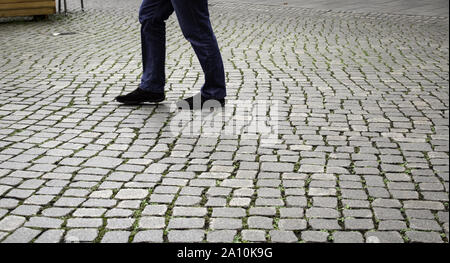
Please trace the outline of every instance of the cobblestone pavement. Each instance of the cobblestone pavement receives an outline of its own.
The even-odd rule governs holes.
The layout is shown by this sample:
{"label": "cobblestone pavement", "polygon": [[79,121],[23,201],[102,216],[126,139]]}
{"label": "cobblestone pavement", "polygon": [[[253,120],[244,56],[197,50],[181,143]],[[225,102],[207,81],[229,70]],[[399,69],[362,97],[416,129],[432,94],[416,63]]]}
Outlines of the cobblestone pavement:
{"label": "cobblestone pavement", "polygon": [[[449,51],[448,18],[443,17],[324,11],[286,6],[268,6],[226,1],[211,1],[213,23],[223,52],[230,100],[278,101],[278,143],[264,145],[259,136],[220,134],[174,134],[167,126],[177,113],[169,106],[178,99],[195,93],[202,84],[201,70],[193,52],[182,36],[174,16],[168,21],[167,104],[125,107],[113,102],[113,98],[137,88],[141,71],[139,25],[137,21],[138,0],[104,2],[91,0],[87,11],[52,17],[46,21],[32,22],[15,19],[4,20],[0,25],[0,242],[437,242],[448,242],[449,222],[448,204],[449,192]],[[54,32],[74,34],[53,36]]]}
{"label": "cobblestone pavement", "polygon": [[321,9],[343,11],[370,12],[416,15],[443,16],[449,17],[449,0],[244,0],[243,2],[271,5],[286,5],[307,8]]}

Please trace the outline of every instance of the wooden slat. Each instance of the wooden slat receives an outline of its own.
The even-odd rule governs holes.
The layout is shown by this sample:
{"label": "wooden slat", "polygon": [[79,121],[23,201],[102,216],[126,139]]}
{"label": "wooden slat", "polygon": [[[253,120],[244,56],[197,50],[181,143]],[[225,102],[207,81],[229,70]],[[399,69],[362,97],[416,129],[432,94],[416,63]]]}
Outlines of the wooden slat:
{"label": "wooden slat", "polygon": [[0,3],[0,11],[3,10],[17,10],[26,9],[45,8],[50,8],[55,7],[55,2],[53,1],[43,1],[41,0],[40,2],[36,2],[18,3],[10,3],[4,4]]}
{"label": "wooden slat", "polygon": [[54,14],[55,12],[55,8],[34,8],[36,9],[32,9],[12,10],[0,10],[0,17],[19,16],[28,16],[41,15],[45,15]]}
{"label": "wooden slat", "polygon": [[41,2],[44,0],[0,0],[0,4],[13,3],[21,3],[36,2]]}
{"label": "wooden slat", "polygon": [[17,16],[26,16],[43,15],[47,15],[56,13],[56,0],[0,0],[0,17]]}

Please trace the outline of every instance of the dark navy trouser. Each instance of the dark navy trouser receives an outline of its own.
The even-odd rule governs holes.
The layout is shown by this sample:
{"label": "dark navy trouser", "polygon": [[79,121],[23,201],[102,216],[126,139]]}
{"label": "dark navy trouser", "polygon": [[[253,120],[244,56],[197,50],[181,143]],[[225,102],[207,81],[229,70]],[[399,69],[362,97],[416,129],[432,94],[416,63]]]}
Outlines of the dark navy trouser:
{"label": "dark navy trouser", "polygon": [[165,63],[166,33],[165,22],[175,10],[182,32],[184,36],[191,44],[198,58],[205,75],[205,82],[201,90],[202,95],[208,98],[215,99],[221,99],[226,96],[225,77],[223,62],[217,42],[210,22],[209,15],[208,4],[207,0],[143,0],[139,13],[139,20],[141,24],[142,53],[143,59],[143,73],[141,81],[141,88],[145,90],[157,93],[164,93],[165,79]]}

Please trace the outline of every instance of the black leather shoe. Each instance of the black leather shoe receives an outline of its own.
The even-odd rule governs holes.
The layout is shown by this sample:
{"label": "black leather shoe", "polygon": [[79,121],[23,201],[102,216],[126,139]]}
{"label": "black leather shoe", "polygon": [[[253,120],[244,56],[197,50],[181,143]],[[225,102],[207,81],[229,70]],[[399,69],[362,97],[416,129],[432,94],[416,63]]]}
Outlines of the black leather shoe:
{"label": "black leather shoe", "polygon": [[225,105],[225,99],[213,99],[207,98],[201,95],[201,92],[196,95],[188,98],[177,102],[177,106],[179,109],[186,110],[197,110],[207,108],[209,109],[218,107],[223,108]]}
{"label": "black leather shoe", "polygon": [[156,93],[145,91],[139,88],[137,88],[137,89],[130,93],[126,95],[116,97],[116,101],[125,104],[130,105],[134,105],[144,103],[144,102],[157,103],[161,102],[165,100],[165,94],[163,93]]}

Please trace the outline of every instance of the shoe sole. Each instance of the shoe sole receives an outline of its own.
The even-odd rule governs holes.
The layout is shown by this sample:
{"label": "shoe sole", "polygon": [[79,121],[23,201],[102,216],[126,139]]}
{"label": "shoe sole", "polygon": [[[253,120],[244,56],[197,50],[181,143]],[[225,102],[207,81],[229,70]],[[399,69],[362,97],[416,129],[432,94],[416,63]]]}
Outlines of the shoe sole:
{"label": "shoe sole", "polygon": [[163,100],[158,100],[152,101],[154,100],[150,101],[151,100],[143,101],[116,101],[125,105],[137,105],[145,103],[159,103],[164,101],[166,99],[161,99]]}
{"label": "shoe sole", "polygon": [[[207,108],[202,106],[203,107],[197,108],[193,107],[185,108],[182,107],[177,105],[178,110],[191,110],[189,111],[198,110],[202,110],[207,109]],[[223,104],[221,104],[219,108],[224,109],[226,107],[225,103]],[[215,109],[215,107],[211,107],[211,108],[208,109]]]}

